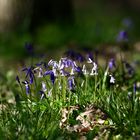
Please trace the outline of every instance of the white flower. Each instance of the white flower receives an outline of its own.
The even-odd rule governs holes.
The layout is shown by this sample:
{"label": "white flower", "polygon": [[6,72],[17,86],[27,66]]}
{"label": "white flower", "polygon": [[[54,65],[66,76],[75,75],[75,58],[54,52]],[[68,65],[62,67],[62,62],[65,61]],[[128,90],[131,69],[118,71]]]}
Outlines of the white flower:
{"label": "white flower", "polygon": [[59,61],[58,67],[60,70],[64,69],[65,66],[63,62],[63,58],[62,57]]}
{"label": "white flower", "polygon": [[47,91],[46,84],[43,80],[42,85],[42,91],[45,92]]}
{"label": "white flower", "polygon": [[90,75],[98,75],[97,70],[97,65],[94,61],[93,63],[93,67],[91,71]]}
{"label": "white flower", "polygon": [[75,67],[78,67],[75,61],[73,61]]}
{"label": "white flower", "polygon": [[57,72],[56,68],[53,68],[52,70],[54,74],[54,76],[57,76]]}
{"label": "white flower", "polygon": [[51,59],[48,63],[48,65],[53,67],[54,68],[58,68],[58,64],[57,61],[55,61]]}
{"label": "white flower", "polygon": [[112,75],[108,75],[110,76],[110,83],[114,83],[113,84],[115,83],[115,79]]}
{"label": "white flower", "polygon": [[37,72],[38,72],[38,76],[36,77],[42,78],[40,77],[44,77],[43,76],[42,68],[38,67],[34,68],[34,71]]}
{"label": "white flower", "polygon": [[86,67],[84,63],[82,70],[83,74],[85,75],[89,74],[86,69]]}
{"label": "white flower", "polygon": [[89,57],[87,63],[93,63],[93,62]]}
{"label": "white flower", "polygon": [[39,78],[43,77],[42,68],[39,68],[38,78],[39,76]]}

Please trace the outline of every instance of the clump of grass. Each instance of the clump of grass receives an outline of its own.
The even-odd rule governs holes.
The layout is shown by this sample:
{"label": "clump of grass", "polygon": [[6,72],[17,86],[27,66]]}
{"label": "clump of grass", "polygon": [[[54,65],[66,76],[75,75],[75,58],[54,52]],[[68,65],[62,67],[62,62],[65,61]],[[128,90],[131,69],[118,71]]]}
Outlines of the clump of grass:
{"label": "clump of grass", "polygon": [[15,103],[9,103],[1,100],[0,116],[1,120],[0,125],[0,137],[3,139],[73,139],[79,139],[82,137],[89,139],[97,138],[102,139],[107,138],[118,139],[138,137],[140,133],[139,128],[140,121],[139,117],[140,109],[139,89],[138,80],[135,70],[128,62],[124,61],[119,62],[114,59],[110,59],[105,68],[103,68],[98,64],[91,54],[85,57],[79,53],[74,53],[72,50],[66,53],[69,56],[60,59],[59,61],[51,60],[49,62],[43,61],[32,65],[28,67],[24,67],[20,72],[16,78],[17,84],[13,86],[13,92],[15,95]]}

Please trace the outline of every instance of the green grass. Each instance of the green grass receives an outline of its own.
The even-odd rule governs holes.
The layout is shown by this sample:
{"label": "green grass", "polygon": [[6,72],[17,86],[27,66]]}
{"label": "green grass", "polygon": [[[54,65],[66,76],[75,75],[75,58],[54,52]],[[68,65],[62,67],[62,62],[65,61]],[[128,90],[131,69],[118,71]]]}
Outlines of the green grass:
{"label": "green grass", "polygon": [[[133,139],[137,137],[139,138],[140,132],[140,97],[139,86],[135,92],[133,88],[134,83],[138,84],[140,76],[137,72],[131,77],[129,78],[124,66],[119,65],[122,63],[118,62],[115,70],[111,71],[107,68],[98,67],[98,75],[91,76],[87,75],[75,75],[75,79],[76,85],[73,91],[68,89],[67,81],[69,77],[58,76],[55,81],[53,86],[51,82],[49,76],[43,76],[42,78],[38,78],[35,74],[36,82],[30,85],[31,87],[31,94],[27,95],[26,93],[24,84],[21,83],[21,87],[15,80],[15,73],[10,72],[5,75],[0,74],[1,81],[0,92],[1,90],[0,119],[0,138],[3,139],[49,139],[51,140],[80,139],[81,136],[85,136],[89,140],[97,137],[100,139]],[[82,116],[82,114],[80,114],[90,110],[90,105],[92,109],[101,109],[100,113],[94,112],[92,117],[96,121],[87,120],[89,116],[87,112],[87,116],[83,116],[84,119],[90,123],[94,123],[91,125],[91,130],[82,130],[86,133],[78,132],[74,131],[74,126],[82,124],[83,123],[76,119],[78,115]],[[46,98],[40,99],[38,92],[40,90],[42,81],[46,81],[47,90],[45,93]],[[109,74],[113,74],[116,80],[114,85],[109,85]],[[24,81],[25,77],[23,73],[22,73],[19,80]],[[107,118],[105,120],[101,117],[103,112]],[[99,119],[104,120],[104,123],[99,123]],[[47,92],[51,90],[51,95]],[[12,102],[8,101],[12,98]],[[68,125],[72,130],[68,129]],[[84,81],[83,85],[80,84]],[[65,115],[66,118],[61,116]],[[62,123],[60,128],[60,122]],[[68,110],[68,114],[66,113]]]}

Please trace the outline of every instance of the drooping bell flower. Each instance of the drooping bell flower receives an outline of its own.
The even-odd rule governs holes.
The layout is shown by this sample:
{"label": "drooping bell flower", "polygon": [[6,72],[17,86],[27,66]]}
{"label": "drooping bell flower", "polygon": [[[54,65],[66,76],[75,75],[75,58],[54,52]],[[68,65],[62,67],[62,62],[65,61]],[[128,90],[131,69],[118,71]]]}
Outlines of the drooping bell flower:
{"label": "drooping bell flower", "polygon": [[128,62],[124,61],[123,64],[124,62],[124,68],[127,75],[128,73],[128,77],[129,75],[130,77],[134,75],[135,70],[134,69]]}
{"label": "drooping bell flower", "polygon": [[88,75],[89,73],[86,68],[86,67],[84,63],[82,70],[82,71],[84,75]]}
{"label": "drooping bell flower", "polygon": [[28,53],[28,54],[33,56],[34,54],[34,49],[33,44],[32,44],[28,42],[26,43],[25,44],[25,48]]}
{"label": "drooping bell flower", "polygon": [[112,75],[108,75],[110,76],[110,84],[115,84],[115,79]]}
{"label": "drooping bell flower", "polygon": [[136,93],[137,87],[135,82],[133,85],[133,91],[135,95]]}
{"label": "drooping bell flower", "polygon": [[97,65],[94,61],[93,64],[93,65],[90,75],[98,75],[97,69],[98,69]]}
{"label": "drooping bell flower", "polygon": [[38,76],[36,76],[40,78],[43,77],[43,71],[41,67],[36,67],[34,70],[35,73],[38,72]]}
{"label": "drooping bell flower", "polygon": [[112,58],[111,58],[108,63],[109,68],[110,70],[114,68],[115,66],[116,68],[115,60]]}
{"label": "drooping bell flower", "polygon": [[74,69],[77,73],[81,74],[82,72],[82,71],[81,67],[77,66],[79,67],[75,67]]}
{"label": "drooping bell flower", "polygon": [[47,71],[43,74],[45,75],[43,76],[50,75],[50,79],[53,84],[54,84],[55,80],[55,76],[53,71],[51,70]]}
{"label": "drooping bell flower", "polygon": [[92,62],[93,64],[93,60],[90,58],[89,57],[87,63],[91,64]]}
{"label": "drooping bell flower", "polygon": [[126,31],[123,30],[119,32],[117,36],[117,42],[128,42],[128,35]]}
{"label": "drooping bell flower", "polygon": [[25,69],[21,70],[26,72],[26,78],[25,76],[26,80],[28,77],[31,85],[32,84],[34,80],[34,77],[33,68],[31,67],[27,68],[23,68]]}
{"label": "drooping bell flower", "polygon": [[48,66],[53,66],[51,67],[57,69],[58,67],[58,62],[51,59],[48,63]]}
{"label": "drooping bell flower", "polygon": [[68,78],[68,86],[69,90],[73,90],[75,85],[74,78],[74,76],[72,76]]}
{"label": "drooping bell flower", "polygon": [[80,62],[82,62],[86,59],[79,53],[77,53],[76,56],[76,60]]}
{"label": "drooping bell flower", "polygon": [[76,52],[72,50],[69,50],[65,52],[65,55],[70,58],[73,59],[75,58],[76,54]]}
{"label": "drooping bell flower", "polygon": [[73,60],[66,58],[61,58],[59,62],[59,69],[69,68],[70,67],[74,67],[75,65]]}
{"label": "drooping bell flower", "polygon": [[86,56],[88,60],[89,60],[89,59],[93,61],[93,55],[90,51]]}
{"label": "drooping bell flower", "polygon": [[40,84],[42,84],[42,91],[45,92],[47,91],[46,84],[44,81]]}
{"label": "drooping bell flower", "polygon": [[20,80],[18,74],[16,77],[16,81],[20,84]]}
{"label": "drooping bell flower", "polygon": [[30,86],[29,87],[29,82],[25,80],[26,81],[22,82],[25,86],[25,90],[27,95],[31,93]]}

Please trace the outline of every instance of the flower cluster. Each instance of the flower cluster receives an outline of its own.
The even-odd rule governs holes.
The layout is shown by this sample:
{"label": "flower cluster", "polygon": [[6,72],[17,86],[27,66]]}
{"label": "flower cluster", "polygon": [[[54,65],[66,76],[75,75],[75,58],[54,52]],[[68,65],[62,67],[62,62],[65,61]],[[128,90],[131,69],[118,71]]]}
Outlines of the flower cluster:
{"label": "flower cluster", "polygon": [[[67,91],[75,91],[75,90],[77,87],[77,78],[81,77],[91,77],[98,76],[98,66],[91,56],[86,58],[85,58],[81,55],[79,55],[80,57],[81,58],[77,57],[79,59],[75,60],[74,60],[68,57],[61,58],[59,61],[56,61],[51,59],[48,63],[44,62],[39,63],[34,66],[23,68],[22,71],[23,72],[25,76],[23,78],[22,82],[19,82],[22,80],[17,76],[16,78],[17,82],[22,86],[20,87],[24,86],[25,91],[27,95],[33,94],[37,92],[37,95],[41,95],[40,96],[41,99],[47,96],[48,97],[52,95],[52,92],[57,85],[57,90],[58,88],[61,94],[64,87]],[[115,78],[111,75],[108,72],[108,77],[110,77],[110,83],[115,83]],[[115,63],[113,59],[110,60],[109,65],[110,69],[113,67],[115,67]],[[81,80],[80,79],[80,84],[82,88],[86,82],[84,80],[85,78]],[[65,80],[65,82],[62,81]]]}

